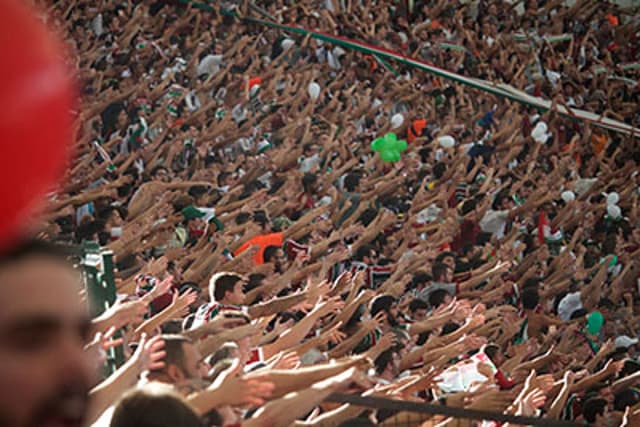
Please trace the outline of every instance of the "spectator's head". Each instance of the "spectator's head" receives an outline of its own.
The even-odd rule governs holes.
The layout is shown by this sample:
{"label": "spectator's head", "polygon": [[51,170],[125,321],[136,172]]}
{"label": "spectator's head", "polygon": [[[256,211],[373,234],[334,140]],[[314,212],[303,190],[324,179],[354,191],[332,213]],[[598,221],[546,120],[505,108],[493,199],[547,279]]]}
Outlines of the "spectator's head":
{"label": "spectator's head", "polygon": [[358,261],[367,264],[372,265],[376,264],[378,258],[378,254],[375,246],[371,245],[363,245],[357,249],[354,257],[356,261]]}
{"label": "spectator's head", "polygon": [[285,254],[283,250],[280,246],[270,245],[265,248],[263,254],[263,258],[265,263],[269,263],[273,264],[276,272],[278,273],[282,273],[286,262],[286,258]]}
{"label": "spectator's head", "polygon": [[180,335],[161,335],[164,342],[164,350],[166,354],[163,360],[165,365],[160,369],[149,371],[149,379],[175,385],[179,385],[187,381],[197,379],[201,379],[206,372],[203,368],[203,361],[199,351],[192,341],[187,337]]}
{"label": "spectator's head", "polygon": [[410,286],[412,290],[413,289],[421,290],[433,279],[427,272],[423,271],[419,271],[414,274]]}
{"label": "spectator's head", "polygon": [[637,390],[631,389],[625,389],[615,394],[614,399],[614,410],[617,411],[624,412],[627,407],[632,407],[640,402],[640,395]]}
{"label": "spectator's head", "polygon": [[142,388],[132,390],[125,394],[115,407],[109,427],[172,427],[176,426],[189,427],[205,427],[200,418],[183,398],[173,391],[172,387],[158,383],[151,383]]}
{"label": "spectator's head", "polygon": [[371,304],[371,316],[374,317],[381,312],[386,312],[386,319],[390,327],[394,327],[398,325],[398,321],[397,319],[399,314],[398,309],[398,302],[396,298],[390,295],[380,295],[373,300]]}
{"label": "spectator's head", "polygon": [[534,310],[539,305],[540,299],[538,291],[536,288],[527,288],[523,290],[521,297],[522,299],[522,307],[526,310]]}
{"label": "spectator's head", "polygon": [[345,177],[344,182],[344,186],[347,192],[353,193],[358,192],[359,187],[360,183],[360,177],[358,174],[354,173],[350,173]]}
{"label": "spectator's head", "polygon": [[211,300],[225,304],[239,305],[244,304],[245,295],[244,292],[244,279],[240,276],[234,273],[226,272],[221,272],[213,275],[210,280],[209,287],[210,296]]}
{"label": "spectator's head", "polygon": [[28,426],[57,425],[67,420],[70,426],[81,426],[87,404],[89,387],[94,383],[93,364],[84,348],[90,339],[90,324],[88,312],[78,295],[82,285],[80,275],[74,270],[60,249],[40,241],[29,241],[17,245],[0,255],[0,283],[3,295],[0,299],[0,424],[10,426]]}
{"label": "spectator's head", "polygon": [[436,180],[440,180],[444,175],[446,171],[447,168],[445,163],[440,162],[436,164],[435,164],[433,168],[433,175]]}
{"label": "spectator's head", "polygon": [[171,180],[170,171],[165,167],[160,165],[153,168],[150,173],[152,180],[157,181],[165,182],[169,182]]}
{"label": "spectator's head", "polygon": [[237,344],[233,342],[228,342],[223,344],[220,348],[207,359],[207,364],[213,368],[220,362],[224,360],[231,360],[235,359],[239,357],[239,349]]}
{"label": "spectator's head", "polygon": [[583,416],[586,421],[593,424],[601,425],[600,423],[606,416],[608,412],[607,409],[607,400],[600,398],[589,398],[584,404],[582,410]]}
{"label": "spectator's head", "polygon": [[412,321],[420,321],[426,319],[427,313],[429,306],[426,302],[420,299],[415,299],[410,302],[409,306],[409,310],[411,314]]}
{"label": "spectator's head", "polygon": [[513,207],[513,201],[507,192],[499,192],[495,197],[492,206],[492,210],[507,210]]}
{"label": "spectator's head", "polygon": [[446,251],[441,253],[435,258],[435,262],[438,263],[442,263],[448,265],[451,269],[452,271],[455,270],[456,264],[456,254],[450,251]]}
{"label": "spectator's head", "polygon": [[303,156],[307,157],[311,157],[312,156],[318,152],[318,146],[312,143],[307,143],[303,145]]}
{"label": "spectator's head", "polygon": [[448,265],[444,263],[435,263],[432,268],[432,276],[434,282],[445,283],[453,283],[453,269]]}
{"label": "spectator's head", "polygon": [[506,359],[502,352],[501,348],[497,344],[489,343],[484,348],[484,352],[487,356],[493,363],[496,367],[500,367]]}
{"label": "spectator's head", "polygon": [[394,379],[400,372],[400,359],[398,354],[395,349],[388,349],[379,355],[374,362],[376,373],[381,377],[386,380],[390,381]]}
{"label": "spectator's head", "polygon": [[434,310],[444,304],[449,304],[452,299],[451,295],[444,289],[437,289],[429,294],[428,299],[429,304]]}
{"label": "spectator's head", "polygon": [[302,179],[302,183],[303,191],[309,193],[315,193],[317,190],[318,184],[318,179],[316,175],[312,173],[305,173]]}
{"label": "spectator's head", "polygon": [[260,226],[263,232],[269,232],[270,225],[270,221],[268,216],[266,212],[262,210],[258,210],[253,213],[253,217],[252,218],[253,222]]}
{"label": "spectator's head", "polygon": [[217,177],[217,181],[218,187],[222,188],[226,188],[232,185],[233,185],[233,174],[229,172],[223,171],[219,173]]}

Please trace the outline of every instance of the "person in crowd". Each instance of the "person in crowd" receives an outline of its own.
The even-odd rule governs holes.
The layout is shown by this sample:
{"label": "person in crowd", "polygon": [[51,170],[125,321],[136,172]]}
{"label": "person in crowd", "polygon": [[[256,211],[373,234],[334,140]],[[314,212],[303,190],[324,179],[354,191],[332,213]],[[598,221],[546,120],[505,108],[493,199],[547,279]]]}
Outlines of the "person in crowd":
{"label": "person in crowd", "polygon": [[[639,137],[601,123],[602,116],[640,127],[638,10],[598,1],[435,0],[360,2],[289,0],[241,2],[142,1],[34,0],[47,24],[66,37],[68,66],[77,78],[80,100],[73,134],[75,157],[58,189],[31,223],[39,238],[0,253],[0,425],[25,427],[45,425],[187,425],[263,427],[364,424],[471,426],[471,421],[423,414],[397,413],[325,401],[337,392],[513,414],[623,427],[639,426],[637,346],[640,329],[640,210]],[[549,102],[545,112],[501,96],[503,88],[489,93],[397,61],[389,61],[303,34],[292,34],[244,18],[266,20],[358,40],[468,77],[488,80]],[[94,302],[68,258],[43,242],[75,244],[94,239],[115,255],[116,302],[90,319],[86,305]],[[371,142],[392,132],[409,144],[395,161],[371,149]],[[122,347],[125,362],[108,376],[101,368],[106,350]],[[559,113],[559,107],[588,110],[598,120],[581,120]]]}

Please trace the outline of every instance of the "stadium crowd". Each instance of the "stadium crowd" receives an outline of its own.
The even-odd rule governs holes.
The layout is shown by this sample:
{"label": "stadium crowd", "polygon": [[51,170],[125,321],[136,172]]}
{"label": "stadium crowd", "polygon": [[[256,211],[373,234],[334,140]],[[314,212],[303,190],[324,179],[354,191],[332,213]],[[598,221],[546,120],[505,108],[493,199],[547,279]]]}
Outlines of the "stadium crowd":
{"label": "stadium crowd", "polygon": [[[555,113],[556,105],[582,109],[640,127],[638,13],[598,0],[563,1],[453,0],[426,1],[360,0],[220,2],[196,3],[174,0],[38,0],[43,20],[64,35],[81,96],[76,121],[75,161],[42,215],[32,220],[35,239],[1,257],[0,272],[4,295],[0,302],[0,426],[240,426],[387,425],[460,427],[492,423],[327,402],[332,393],[344,393],[608,426],[640,426],[640,214],[640,139]],[[541,111],[396,63],[385,64],[366,54],[242,20],[247,15],[355,39],[413,57],[464,75],[512,85],[526,93],[552,101],[549,111]],[[86,318],[87,294],[77,290],[78,275],[51,243],[78,243],[94,240],[115,253],[118,302],[93,319]],[[385,162],[370,147],[372,140],[391,132],[409,144],[397,162]],[[118,346],[124,347],[127,362],[107,378],[100,375],[106,349]]]}

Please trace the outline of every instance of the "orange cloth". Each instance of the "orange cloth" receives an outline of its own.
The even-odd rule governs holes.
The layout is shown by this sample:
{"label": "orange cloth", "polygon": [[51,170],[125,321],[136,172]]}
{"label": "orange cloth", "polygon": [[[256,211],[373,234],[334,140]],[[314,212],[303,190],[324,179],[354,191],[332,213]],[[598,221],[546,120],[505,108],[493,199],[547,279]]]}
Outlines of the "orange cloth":
{"label": "orange cloth", "polygon": [[607,138],[605,135],[599,136],[595,134],[593,134],[591,139],[594,152],[596,156],[600,155],[604,150],[606,148],[607,142]]}
{"label": "orange cloth", "polygon": [[407,142],[412,143],[415,139],[421,135],[427,124],[426,119],[418,119],[413,121],[411,125],[408,129],[407,136]]}
{"label": "orange cloth", "polygon": [[260,248],[256,253],[253,258],[256,265],[260,265],[264,264],[264,250],[269,246],[277,246],[282,247],[284,240],[283,233],[280,232],[263,235],[259,235],[252,238],[239,247],[234,253],[236,257],[252,246],[256,246]]}
{"label": "orange cloth", "polygon": [[613,26],[618,26],[619,24],[619,22],[618,18],[614,15],[612,14],[608,14],[607,17],[608,22]]}

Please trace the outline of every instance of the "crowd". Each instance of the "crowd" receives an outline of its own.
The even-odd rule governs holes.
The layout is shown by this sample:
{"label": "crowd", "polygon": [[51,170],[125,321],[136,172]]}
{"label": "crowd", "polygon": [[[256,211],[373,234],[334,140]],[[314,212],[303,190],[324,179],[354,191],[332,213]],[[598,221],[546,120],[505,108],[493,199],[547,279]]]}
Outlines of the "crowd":
{"label": "crowd", "polygon": [[[39,3],[43,20],[66,38],[69,66],[77,76],[81,100],[76,119],[75,159],[44,213],[32,220],[37,237],[1,257],[0,342],[0,426],[232,426],[387,425],[459,427],[500,424],[332,403],[326,397],[341,393],[610,426],[640,426],[640,212],[640,139],[554,113],[555,106],[584,109],[640,128],[639,14],[604,1],[416,0],[365,0],[205,2],[170,0],[59,0]],[[541,111],[395,63],[383,64],[370,55],[242,20],[247,15],[364,41],[469,76],[507,84],[553,102],[551,110]],[[80,279],[54,244],[96,241],[115,254],[118,302],[93,319],[87,318],[88,294],[75,288]],[[398,161],[386,162],[369,145],[389,132],[408,142]],[[110,376],[99,376],[106,349],[123,346],[127,362]],[[547,133],[533,132],[542,123]]]}

